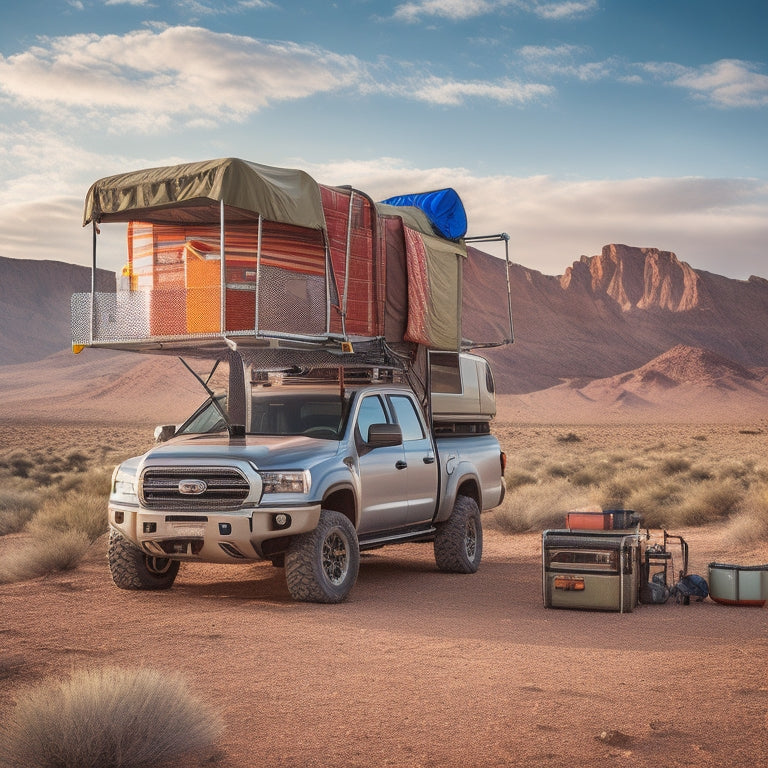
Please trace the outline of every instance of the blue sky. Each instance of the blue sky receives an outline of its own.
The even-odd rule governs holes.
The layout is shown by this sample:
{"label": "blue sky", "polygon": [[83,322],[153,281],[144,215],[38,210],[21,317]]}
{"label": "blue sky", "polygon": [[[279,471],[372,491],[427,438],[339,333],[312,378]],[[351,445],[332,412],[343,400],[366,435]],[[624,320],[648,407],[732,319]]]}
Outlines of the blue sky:
{"label": "blue sky", "polygon": [[[80,227],[84,194],[96,178],[139,168],[227,156],[307,170],[321,183],[350,184],[377,199],[452,185],[468,209],[469,234],[509,233],[512,260],[548,274],[561,274],[570,263],[612,242],[671,250],[692,266],[736,278],[768,274],[768,2],[748,0],[340,0],[329,4],[272,0],[5,0],[0,11],[0,256],[90,263],[90,234]],[[103,232],[98,265],[118,269],[124,255],[123,231]]]}

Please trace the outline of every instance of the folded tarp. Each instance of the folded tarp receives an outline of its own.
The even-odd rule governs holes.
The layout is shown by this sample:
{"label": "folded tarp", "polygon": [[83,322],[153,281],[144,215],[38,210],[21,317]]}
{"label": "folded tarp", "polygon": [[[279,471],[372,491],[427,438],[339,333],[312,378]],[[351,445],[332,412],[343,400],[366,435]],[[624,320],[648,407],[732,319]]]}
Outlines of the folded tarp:
{"label": "folded tarp", "polygon": [[459,195],[451,188],[447,188],[428,192],[395,196],[382,201],[386,205],[404,207],[411,206],[419,209],[426,214],[436,233],[450,240],[457,240],[465,236],[467,229],[467,218],[465,210]]}

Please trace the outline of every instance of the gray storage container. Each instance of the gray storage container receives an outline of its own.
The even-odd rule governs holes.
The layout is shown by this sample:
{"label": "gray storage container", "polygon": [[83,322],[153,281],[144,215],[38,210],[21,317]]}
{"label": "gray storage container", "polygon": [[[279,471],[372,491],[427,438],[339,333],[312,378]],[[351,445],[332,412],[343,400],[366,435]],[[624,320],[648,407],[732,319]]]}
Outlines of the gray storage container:
{"label": "gray storage container", "polygon": [[641,543],[640,534],[590,531],[545,531],[542,537],[542,559],[543,599],[545,607],[630,612],[638,605]]}
{"label": "gray storage container", "polygon": [[711,599],[719,603],[730,605],[757,606],[763,606],[768,598],[768,565],[745,566],[713,562],[709,564],[709,589]]}

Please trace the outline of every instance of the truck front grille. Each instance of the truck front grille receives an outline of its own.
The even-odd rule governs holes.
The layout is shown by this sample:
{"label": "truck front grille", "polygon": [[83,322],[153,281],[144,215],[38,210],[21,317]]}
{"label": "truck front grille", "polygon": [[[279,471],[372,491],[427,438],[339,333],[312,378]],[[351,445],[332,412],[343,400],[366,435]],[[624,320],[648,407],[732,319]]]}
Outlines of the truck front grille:
{"label": "truck front grille", "polygon": [[149,467],[141,474],[140,495],[143,504],[147,509],[168,510],[192,510],[199,511],[236,508],[246,500],[250,491],[249,481],[238,469],[229,467]]}

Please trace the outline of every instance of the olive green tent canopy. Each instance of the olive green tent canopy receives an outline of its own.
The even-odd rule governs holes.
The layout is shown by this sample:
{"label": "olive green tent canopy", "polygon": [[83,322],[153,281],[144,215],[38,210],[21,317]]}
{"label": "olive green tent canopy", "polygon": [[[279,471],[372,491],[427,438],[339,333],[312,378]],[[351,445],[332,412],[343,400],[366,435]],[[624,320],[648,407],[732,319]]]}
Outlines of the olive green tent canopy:
{"label": "olive green tent canopy", "polygon": [[260,215],[267,220],[315,229],[324,229],[325,223],[319,186],[308,174],[300,170],[276,168],[234,158],[227,158],[142,170],[103,178],[93,184],[86,197],[83,221],[84,226],[91,222],[124,222],[136,220],[158,223],[173,223],[188,222],[213,223],[219,221],[221,202],[225,206],[229,220],[257,219]]}

